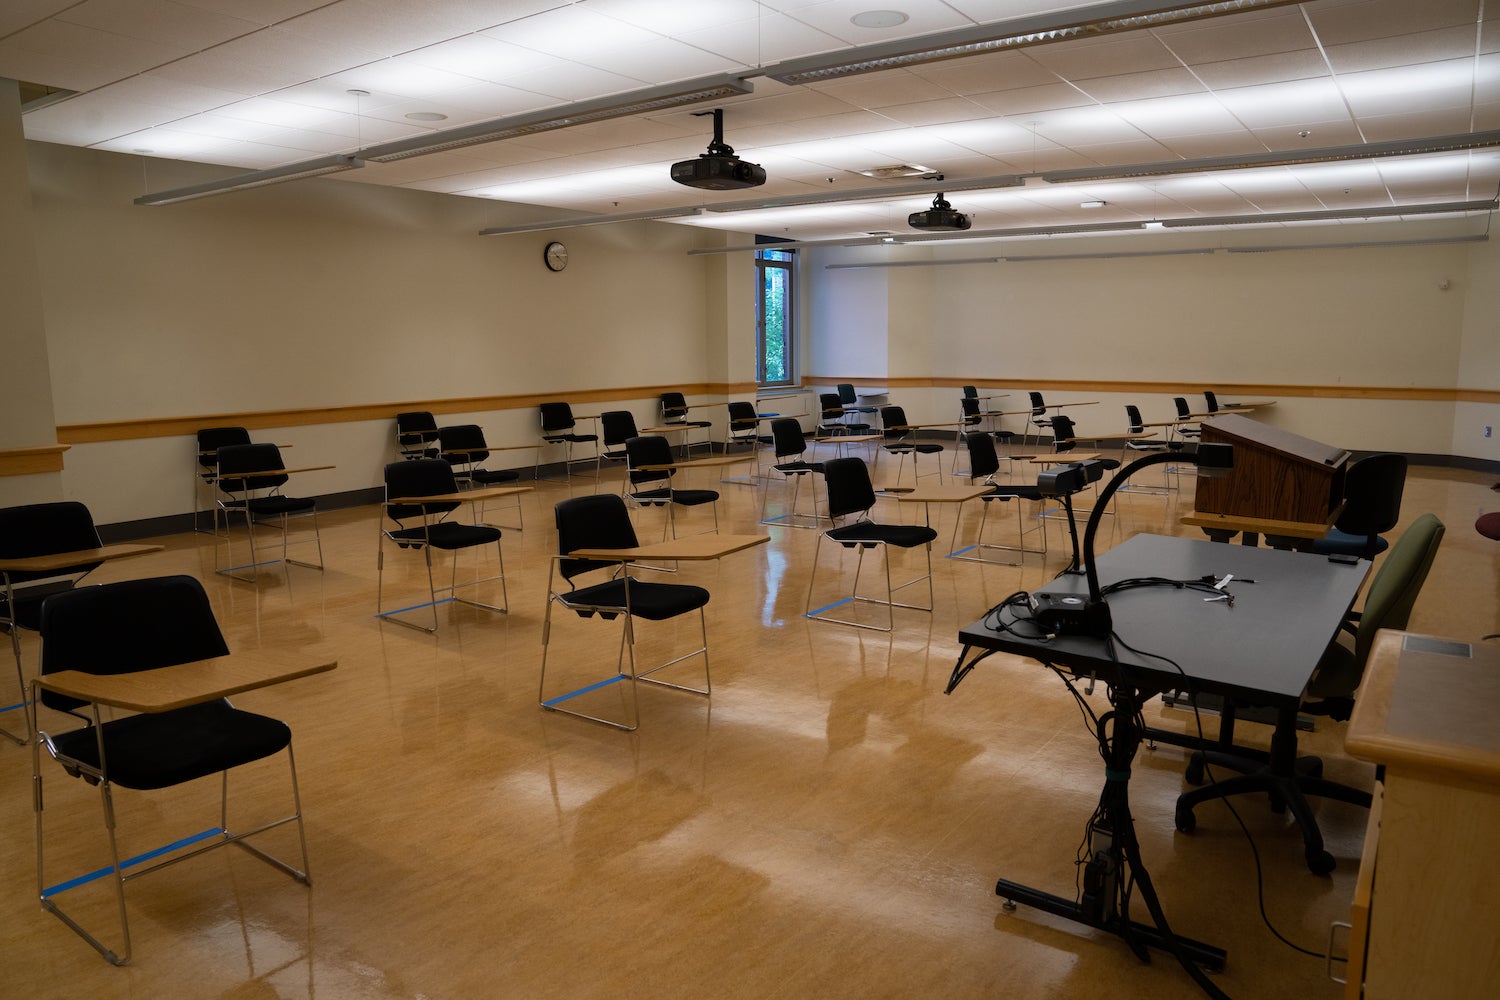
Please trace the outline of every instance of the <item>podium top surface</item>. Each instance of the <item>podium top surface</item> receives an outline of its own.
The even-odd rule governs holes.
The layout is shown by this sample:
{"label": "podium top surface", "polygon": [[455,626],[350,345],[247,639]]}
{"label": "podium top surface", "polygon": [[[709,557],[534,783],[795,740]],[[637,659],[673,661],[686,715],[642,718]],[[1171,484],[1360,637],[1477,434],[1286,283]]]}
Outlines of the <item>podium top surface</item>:
{"label": "podium top surface", "polygon": [[1352,455],[1348,450],[1319,442],[1238,414],[1222,413],[1202,421],[1203,440],[1211,440],[1210,433],[1220,435],[1231,443],[1252,445],[1276,452],[1292,460],[1332,469],[1341,466]]}

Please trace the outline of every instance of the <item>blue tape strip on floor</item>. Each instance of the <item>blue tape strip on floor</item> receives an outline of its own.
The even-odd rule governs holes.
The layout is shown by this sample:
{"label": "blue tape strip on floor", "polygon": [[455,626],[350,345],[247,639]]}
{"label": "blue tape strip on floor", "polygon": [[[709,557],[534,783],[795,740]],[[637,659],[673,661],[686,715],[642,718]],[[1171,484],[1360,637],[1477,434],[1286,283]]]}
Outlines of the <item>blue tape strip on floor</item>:
{"label": "blue tape strip on floor", "polygon": [[18,703],[2,707],[0,707],[0,712],[8,712],[26,708],[29,704],[26,700]]}
{"label": "blue tape strip on floor", "polygon": [[620,674],[614,677],[603,680],[551,699],[542,703],[545,706],[549,707],[604,687],[627,679],[626,675]]}
{"label": "blue tape strip on floor", "polygon": [[431,606],[435,607],[442,604],[453,602],[455,598],[449,597],[434,601],[421,603],[403,608],[378,613],[373,617],[388,617]]}
{"label": "blue tape strip on floor", "polygon": [[804,617],[810,617],[822,614],[841,605],[853,602],[854,597],[846,597],[827,605],[806,613]]}
{"label": "blue tape strip on floor", "polygon": [[[225,831],[221,828],[216,827],[163,846],[154,850],[122,862],[120,866],[122,870],[154,859],[161,856],[210,838],[223,835]],[[111,867],[107,866],[95,871],[58,884],[43,890],[41,894],[44,899],[109,875],[115,870]]]}
{"label": "blue tape strip on floor", "polygon": [[971,545],[956,550],[948,554],[945,558],[953,558],[958,557],[967,552],[973,551],[978,549],[979,545]]}

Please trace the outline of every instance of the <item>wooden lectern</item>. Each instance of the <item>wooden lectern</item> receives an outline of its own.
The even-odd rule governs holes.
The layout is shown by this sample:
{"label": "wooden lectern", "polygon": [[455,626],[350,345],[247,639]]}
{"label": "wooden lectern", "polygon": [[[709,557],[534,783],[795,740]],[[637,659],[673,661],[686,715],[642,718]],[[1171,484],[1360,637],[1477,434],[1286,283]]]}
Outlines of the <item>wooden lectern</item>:
{"label": "wooden lectern", "polygon": [[[1302,538],[1321,537],[1336,518],[1343,503],[1345,473],[1351,453],[1235,414],[1224,414],[1201,423],[1202,443],[1228,443],[1234,447],[1234,463],[1226,477],[1200,479],[1196,487],[1195,514],[1183,522],[1209,527],[1212,515],[1220,515],[1226,528],[1231,520],[1243,523],[1235,529]],[[1242,522],[1272,522],[1256,526]]]}

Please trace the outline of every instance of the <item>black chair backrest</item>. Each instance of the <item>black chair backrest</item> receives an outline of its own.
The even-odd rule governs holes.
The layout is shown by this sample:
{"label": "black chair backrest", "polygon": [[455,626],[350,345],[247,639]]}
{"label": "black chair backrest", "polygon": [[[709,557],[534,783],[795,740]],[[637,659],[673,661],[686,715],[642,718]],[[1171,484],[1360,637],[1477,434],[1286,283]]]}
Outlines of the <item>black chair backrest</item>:
{"label": "black chair backrest", "polygon": [[[419,497],[455,493],[458,489],[452,467],[448,462],[441,459],[420,459],[385,465],[384,475],[386,490],[386,499]],[[428,514],[447,514],[461,505],[456,501],[417,504],[386,504],[386,514],[396,521]]]}
{"label": "black chair backrest", "polygon": [[396,414],[396,423],[399,443],[404,446],[415,446],[438,439],[438,428],[432,413],[425,411],[410,411]]}
{"label": "black chair backrest", "polygon": [[1140,433],[1144,431],[1143,421],[1138,407],[1133,404],[1126,404],[1125,409],[1127,414],[1128,430],[1131,433]]}
{"label": "black chair backrest", "polygon": [[896,405],[889,405],[881,408],[880,412],[883,425],[883,436],[888,440],[899,440],[908,436],[911,432],[906,429],[907,419],[902,406]]}
{"label": "black chair backrest", "polygon": [[1407,465],[1406,456],[1398,454],[1384,453],[1368,456],[1355,462],[1347,471],[1345,481],[1345,506],[1334,524],[1337,529],[1349,534],[1373,536],[1382,534],[1394,528],[1399,519]]}
{"label": "black chair backrest", "polygon": [[977,399],[977,388],[972,385],[967,385],[962,387],[962,393],[964,398],[973,398]]}
{"label": "black chair backrest", "polygon": [[1211,413],[1217,412],[1219,408],[1215,392],[1207,390],[1203,393],[1207,407],[1207,411]]}
{"label": "black chair backrest", "polygon": [[979,399],[969,396],[965,396],[961,398],[962,412],[962,423],[969,425],[979,424],[983,418],[979,409]]}
{"label": "black chair backrest", "polygon": [[1029,396],[1031,404],[1033,416],[1039,416],[1044,414],[1046,409],[1042,394],[1037,391],[1030,391]]}
{"label": "black chair backrest", "polygon": [[271,489],[284,485],[290,477],[283,474],[257,475],[246,475],[246,473],[262,473],[272,470],[279,470],[285,467],[278,446],[272,442],[223,446],[218,449],[218,485],[224,492],[233,494],[249,490]]}
{"label": "black chair backrest", "polygon": [[539,410],[542,428],[544,432],[560,432],[569,431],[576,425],[568,402],[548,402],[539,404]]}
{"label": "black chair backrest", "polygon": [[838,393],[819,393],[821,413],[820,419],[824,422],[839,421],[844,415],[843,404]]}
{"label": "black chair backrest", "polygon": [[1052,429],[1054,440],[1054,451],[1063,452],[1073,450],[1076,445],[1074,438],[1075,427],[1070,417],[1060,414],[1052,417]]}
{"label": "black chair backrest", "polygon": [[775,453],[778,458],[802,455],[806,450],[806,441],[799,423],[795,418],[780,418],[772,421],[772,433]]}
{"label": "black chair backrest", "polygon": [[444,426],[439,429],[440,446],[444,452],[454,452],[459,453],[449,457],[451,461],[463,463],[476,463],[484,461],[489,455],[483,431],[478,424]]}
{"label": "black chair backrest", "polygon": [[1191,411],[1184,397],[1174,397],[1174,403],[1179,419],[1187,418],[1191,416]]}
{"label": "black chair backrest", "polygon": [[[618,549],[635,547],[638,543],[624,500],[614,493],[569,498],[555,505],[555,520],[558,533],[559,554],[590,548]],[[559,564],[559,570],[566,580],[592,569],[619,564],[609,562],[574,559],[562,559]]]}
{"label": "black chair backrest", "polygon": [[986,434],[971,434],[966,437],[970,461],[970,479],[992,476],[999,468],[999,463],[993,440]]}
{"label": "black chair backrest", "polygon": [[601,413],[600,420],[604,446],[609,447],[621,447],[631,438],[638,436],[637,426],[633,415],[630,411],[614,410]]}
{"label": "black chair backrest", "polygon": [[[18,506],[0,509],[0,558],[15,559],[100,548],[103,544],[88,509],[82,502],[62,501]],[[58,576],[57,570],[17,571],[4,574],[13,584]],[[4,598],[0,592],[0,605]]]}
{"label": "black chair backrest", "polygon": [[248,431],[242,427],[216,427],[197,430],[197,440],[199,455],[199,463],[206,468],[212,468],[218,463],[214,454],[218,448],[228,445],[248,444],[251,440]]}
{"label": "black chair backrest", "polygon": [[678,420],[686,417],[688,410],[684,394],[680,392],[665,392],[660,394],[660,399],[663,417],[668,420]]}
{"label": "black chair backrest", "polygon": [[758,424],[758,415],[754,404],[748,401],[731,401],[727,403],[730,428],[735,431],[744,431],[754,429]]}
{"label": "black chair backrest", "polygon": [[674,470],[641,471],[641,465],[665,465],[673,462],[671,445],[664,436],[635,436],[624,442],[630,468],[629,477],[632,484],[637,485],[655,482],[670,481]]}
{"label": "black chair backrest", "polygon": [[[79,588],[49,596],[41,608],[41,673],[75,670],[93,674],[117,674],[157,668],[229,654],[203,586],[192,576],[181,575],[133,580]],[[41,702],[56,710],[69,711],[86,703],[43,690]]]}
{"label": "black chair backrest", "polygon": [[857,394],[853,385],[848,383],[836,384],[836,391],[842,405],[853,405],[857,403]]}
{"label": "black chair backrest", "polygon": [[831,517],[840,517],[850,514],[867,512],[874,506],[876,498],[867,467],[862,459],[855,457],[845,457],[831,460],[823,464],[827,498],[827,511]]}

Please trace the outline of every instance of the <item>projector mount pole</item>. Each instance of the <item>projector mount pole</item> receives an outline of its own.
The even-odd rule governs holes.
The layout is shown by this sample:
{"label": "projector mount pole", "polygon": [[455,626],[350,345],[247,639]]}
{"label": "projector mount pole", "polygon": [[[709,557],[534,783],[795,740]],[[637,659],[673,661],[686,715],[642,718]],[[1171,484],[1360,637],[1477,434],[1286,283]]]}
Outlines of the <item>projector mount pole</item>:
{"label": "projector mount pole", "polygon": [[723,141],[723,112],[721,108],[715,108],[710,111],[694,112],[694,116],[700,117],[709,115],[713,116],[713,139],[707,150],[707,155],[734,155],[734,150]]}

